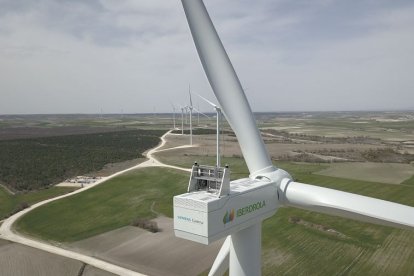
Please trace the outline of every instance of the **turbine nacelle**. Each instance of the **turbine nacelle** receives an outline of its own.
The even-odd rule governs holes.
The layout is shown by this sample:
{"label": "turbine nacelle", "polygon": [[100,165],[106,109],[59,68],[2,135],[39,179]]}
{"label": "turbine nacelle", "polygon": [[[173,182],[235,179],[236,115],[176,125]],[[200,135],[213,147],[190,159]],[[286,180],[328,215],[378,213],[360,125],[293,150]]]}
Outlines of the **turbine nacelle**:
{"label": "turbine nacelle", "polygon": [[280,195],[279,187],[282,181],[290,181],[291,177],[288,173],[280,169],[276,169],[272,172],[252,177],[235,180],[230,182],[230,173],[228,168],[222,168],[203,166],[196,164],[192,167],[191,177],[189,183],[188,192],[174,197],[174,228],[176,236],[204,244],[208,244],[256,224],[274,215],[278,208]]}

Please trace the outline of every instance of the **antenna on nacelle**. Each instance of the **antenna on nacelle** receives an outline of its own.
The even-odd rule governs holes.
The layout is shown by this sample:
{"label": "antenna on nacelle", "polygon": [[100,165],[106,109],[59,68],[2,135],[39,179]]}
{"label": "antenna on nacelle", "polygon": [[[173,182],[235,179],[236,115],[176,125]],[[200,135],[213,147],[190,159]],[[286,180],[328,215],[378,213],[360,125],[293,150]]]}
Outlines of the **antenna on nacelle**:
{"label": "antenna on nacelle", "polygon": [[216,162],[216,166],[219,168],[221,165],[220,143],[220,130],[221,112],[221,108],[212,102],[208,100],[200,95],[196,93],[198,96],[214,108],[216,112],[216,157],[217,155]]}

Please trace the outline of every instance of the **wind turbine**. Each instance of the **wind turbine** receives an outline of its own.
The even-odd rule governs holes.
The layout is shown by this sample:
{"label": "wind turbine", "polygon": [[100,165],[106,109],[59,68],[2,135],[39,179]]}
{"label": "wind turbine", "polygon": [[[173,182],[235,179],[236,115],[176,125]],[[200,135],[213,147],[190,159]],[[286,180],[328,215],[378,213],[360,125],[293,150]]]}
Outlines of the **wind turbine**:
{"label": "wind turbine", "polygon": [[197,126],[201,125],[200,124],[200,111],[199,104],[197,101]]}
{"label": "wind turbine", "polygon": [[216,165],[218,169],[221,165],[220,156],[220,128],[221,112],[221,108],[216,105],[210,101],[198,94],[197,93],[198,96],[209,104],[215,109],[216,113],[216,156],[217,154]]}
{"label": "wind turbine", "polygon": [[173,110],[173,123],[174,131],[176,128],[176,123],[175,119],[176,115],[176,109],[174,105],[170,102],[171,105]]}
{"label": "wind turbine", "polygon": [[181,123],[182,129],[181,127],[182,133],[183,136],[184,132],[184,113],[185,107],[181,107]]}
{"label": "wind turbine", "polygon": [[190,145],[193,145],[192,128],[192,113],[193,107],[191,93],[190,88],[190,84],[189,87],[189,91],[188,91],[189,93],[190,105],[188,106],[190,114],[189,120],[190,126]]}
{"label": "wind turbine", "polygon": [[181,0],[198,53],[208,79],[226,118],[236,135],[250,173],[248,178],[236,180],[231,182],[227,168],[221,168],[220,178],[212,178],[208,166],[193,165],[187,194],[174,196],[174,228],[176,236],[206,244],[230,235],[225,241],[213,265],[210,275],[218,275],[228,268],[230,276],[261,275],[261,224],[263,220],[274,215],[280,205],[295,207],[375,223],[410,229],[414,229],[414,207],[311,185],[295,182],[287,172],[274,166],[265,147],[248,102],[238,78],[212,23],[202,0]]}

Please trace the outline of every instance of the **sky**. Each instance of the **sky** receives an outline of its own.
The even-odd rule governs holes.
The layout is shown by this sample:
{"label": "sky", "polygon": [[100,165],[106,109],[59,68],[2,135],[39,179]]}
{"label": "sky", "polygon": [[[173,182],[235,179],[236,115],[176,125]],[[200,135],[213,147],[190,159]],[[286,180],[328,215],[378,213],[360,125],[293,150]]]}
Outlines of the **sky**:
{"label": "sky", "polygon": [[[137,113],[172,112],[172,105],[178,107],[188,104],[188,85],[195,92],[215,102],[214,95],[204,74],[179,0],[98,0],[94,1],[76,0],[0,0],[0,114],[93,113]],[[414,1],[384,0],[225,0],[204,0],[206,6],[234,66],[253,110],[259,112],[378,110],[414,110]],[[194,96],[195,106],[204,111],[212,111],[210,107]]]}

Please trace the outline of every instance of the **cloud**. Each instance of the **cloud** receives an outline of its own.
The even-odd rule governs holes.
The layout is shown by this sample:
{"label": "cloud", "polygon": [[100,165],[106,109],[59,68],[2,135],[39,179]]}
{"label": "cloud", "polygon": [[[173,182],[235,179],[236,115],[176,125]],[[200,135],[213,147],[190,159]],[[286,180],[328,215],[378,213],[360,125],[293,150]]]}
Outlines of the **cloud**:
{"label": "cloud", "polygon": [[[143,1],[131,0],[71,1],[53,0],[25,1],[8,0],[0,2],[0,113],[98,113],[101,108],[106,112],[153,112],[155,106],[157,111],[170,111],[169,99],[177,105],[187,103],[187,89],[189,82],[194,90],[213,100],[212,94],[201,67],[179,1]],[[253,1],[241,0],[205,0],[207,7],[255,110],[270,111],[405,108],[414,100],[412,76],[414,69],[413,61],[414,5],[403,1],[368,1],[348,2],[332,0],[309,1],[265,0]]]}

